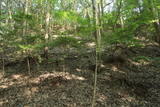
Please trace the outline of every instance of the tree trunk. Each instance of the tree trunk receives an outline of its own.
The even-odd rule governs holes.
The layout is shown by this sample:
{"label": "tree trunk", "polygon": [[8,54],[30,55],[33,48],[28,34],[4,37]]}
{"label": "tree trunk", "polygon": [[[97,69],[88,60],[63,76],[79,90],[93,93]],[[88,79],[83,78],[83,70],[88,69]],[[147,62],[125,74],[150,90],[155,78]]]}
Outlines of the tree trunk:
{"label": "tree trunk", "polygon": [[160,46],[160,22],[158,23],[159,22],[154,22],[154,25],[156,33],[155,38],[155,42],[157,42]]}
{"label": "tree trunk", "polygon": [[152,9],[151,10],[155,19],[155,22],[153,23],[155,28],[156,35],[155,36],[155,40],[160,46],[160,16],[158,10],[156,6],[156,4],[154,0],[152,0],[150,1]]}
{"label": "tree trunk", "polygon": [[121,0],[118,2],[117,0],[116,4],[117,2],[116,6],[117,4],[117,13],[116,18],[114,23],[113,30],[115,31],[117,25],[118,19],[119,19],[121,15],[121,11],[122,5],[123,0]]}
{"label": "tree trunk", "polygon": [[95,105],[96,99],[96,95],[97,81],[97,73],[99,69],[100,61],[100,57],[101,53],[100,55],[101,51],[101,32],[100,29],[101,31],[100,27],[101,25],[100,21],[101,23],[100,19],[101,21],[100,16],[100,12],[101,14],[100,9],[100,4],[98,4],[97,5],[96,0],[92,0],[92,3],[93,7],[92,5],[93,9],[93,16],[95,20],[94,24],[95,28],[95,32],[96,42],[96,59],[95,57],[96,61],[96,63],[95,61],[96,65],[94,75],[94,87],[93,92],[92,107],[96,106]]}
{"label": "tree trunk", "polygon": [[28,56],[27,58],[27,62],[28,70],[28,74],[31,75],[31,74],[30,61]]}
{"label": "tree trunk", "polygon": [[5,73],[5,61],[4,56],[4,52],[1,54],[3,54],[2,57],[2,70],[4,76]]}
{"label": "tree trunk", "polygon": [[101,21],[100,19],[101,23],[101,28],[102,26],[101,30],[101,34],[102,34],[104,26],[104,19],[103,21],[104,13],[104,0],[100,0],[100,9],[98,10],[101,10]]}
{"label": "tree trunk", "polygon": [[51,15],[50,14],[50,6],[48,1],[47,7],[46,11],[47,10],[46,12],[45,25],[46,23],[45,28],[45,43],[46,45],[44,49],[44,54],[46,59],[48,59],[48,49],[49,51],[48,47],[47,43],[48,45],[49,35],[49,24]]}
{"label": "tree trunk", "polygon": [[96,16],[97,18],[96,11],[96,0],[92,0],[92,7],[93,21],[93,26],[94,28],[93,35],[95,38],[96,40],[97,38],[96,24],[97,19]]}

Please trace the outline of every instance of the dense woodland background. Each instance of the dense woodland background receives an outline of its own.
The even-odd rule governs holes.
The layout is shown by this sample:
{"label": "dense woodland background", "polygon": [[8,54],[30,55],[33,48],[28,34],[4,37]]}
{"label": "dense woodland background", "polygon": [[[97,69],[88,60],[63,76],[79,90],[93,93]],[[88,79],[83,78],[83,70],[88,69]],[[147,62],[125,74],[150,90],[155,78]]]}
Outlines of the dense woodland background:
{"label": "dense woodland background", "polygon": [[160,24],[160,0],[0,0],[0,106],[5,107],[90,107],[88,106],[97,107],[160,107]]}

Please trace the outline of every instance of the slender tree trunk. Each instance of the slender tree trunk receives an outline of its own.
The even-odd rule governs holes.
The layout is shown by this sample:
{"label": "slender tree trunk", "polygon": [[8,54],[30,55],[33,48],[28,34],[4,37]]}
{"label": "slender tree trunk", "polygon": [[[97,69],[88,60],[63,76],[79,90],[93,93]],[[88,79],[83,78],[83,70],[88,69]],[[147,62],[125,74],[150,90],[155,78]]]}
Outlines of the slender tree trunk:
{"label": "slender tree trunk", "polygon": [[28,70],[28,74],[31,75],[31,74],[30,61],[28,56],[27,58],[27,62]]}
{"label": "slender tree trunk", "polygon": [[159,23],[157,22],[152,23],[154,24],[155,29],[156,33],[155,38],[155,42],[157,42],[160,46],[160,23],[159,25],[160,21]]}
{"label": "slender tree trunk", "polygon": [[96,66],[94,76],[94,81],[93,94],[92,104],[91,107],[95,107],[96,98],[96,94],[97,82],[97,78],[98,64],[98,53],[96,51]]}
{"label": "slender tree trunk", "polygon": [[155,41],[160,45],[160,17],[157,7],[156,9],[155,1],[153,0],[149,1],[151,2],[152,11],[155,19],[156,20],[153,24],[155,28],[156,33],[155,37]]}
{"label": "slender tree trunk", "polygon": [[98,10],[101,10],[101,17],[100,22],[101,20],[101,28],[102,26],[101,30],[101,34],[103,32],[104,24],[104,19],[103,21],[104,13],[104,0],[100,0],[100,9]]}
{"label": "slender tree trunk", "polygon": [[121,28],[124,28],[124,20],[122,15],[120,15]]}
{"label": "slender tree trunk", "polygon": [[11,7],[12,1],[7,0],[6,3],[7,14],[8,16],[5,21],[6,22],[6,26],[7,24],[10,28],[11,24],[12,14]]}
{"label": "slender tree trunk", "polygon": [[[25,37],[27,29],[27,24],[26,20],[24,20],[23,25],[23,29],[22,36]],[[28,14],[28,0],[25,0],[25,4],[24,11],[25,14]]]}
{"label": "slender tree trunk", "polygon": [[1,54],[3,54],[2,57],[2,70],[4,76],[5,73],[5,63],[4,52]]}
{"label": "slender tree trunk", "polygon": [[96,65],[94,75],[94,83],[93,94],[92,105],[90,106],[95,107],[96,98],[96,94],[97,82],[97,73],[99,69],[100,62],[100,58],[101,46],[101,28],[100,30],[101,22],[100,15],[101,11],[100,13],[100,7],[99,9],[100,5],[101,4],[97,4],[96,0],[92,0],[92,5],[94,5],[93,8],[94,11],[93,14],[95,20],[94,24],[95,26],[95,30],[96,44],[96,59],[95,57],[96,61],[96,63],[95,61]]}
{"label": "slender tree trunk", "polygon": [[94,37],[97,38],[96,25],[96,16],[97,18],[96,11],[96,0],[92,0],[92,8],[93,20],[93,25],[94,29],[93,34]]}
{"label": "slender tree trunk", "polygon": [[[94,107],[95,105],[96,97],[96,93],[97,79],[97,75],[98,65],[97,60],[98,62],[97,57],[97,50],[96,53],[96,63],[95,61],[96,65],[94,76],[94,81],[93,94],[92,103],[91,107]],[[97,29],[96,24],[97,26],[97,21],[96,8],[96,0],[92,0],[92,5],[93,19],[93,25],[95,28],[93,34],[96,39],[96,43],[97,41]]]}
{"label": "slender tree trunk", "polygon": [[117,4],[117,13],[116,18],[114,23],[113,30],[115,31],[117,24],[119,17],[120,19],[122,5],[123,0],[121,0],[118,2],[117,0],[116,4],[117,2],[116,6]]}
{"label": "slender tree trunk", "polygon": [[0,17],[2,14],[2,1],[0,1]]}
{"label": "slender tree trunk", "polygon": [[[43,18],[44,11],[43,7],[42,7],[41,12],[37,15],[40,16],[40,27],[42,30]],[[43,5],[43,1],[41,0],[40,0],[40,6],[44,6]]]}
{"label": "slender tree trunk", "polygon": [[49,28],[50,16],[51,18],[50,13],[50,6],[48,1],[47,7],[46,11],[47,9],[46,13],[45,24],[46,24],[45,31],[45,41],[46,45],[44,49],[44,54],[46,59],[48,59],[48,45],[47,45],[49,38]]}

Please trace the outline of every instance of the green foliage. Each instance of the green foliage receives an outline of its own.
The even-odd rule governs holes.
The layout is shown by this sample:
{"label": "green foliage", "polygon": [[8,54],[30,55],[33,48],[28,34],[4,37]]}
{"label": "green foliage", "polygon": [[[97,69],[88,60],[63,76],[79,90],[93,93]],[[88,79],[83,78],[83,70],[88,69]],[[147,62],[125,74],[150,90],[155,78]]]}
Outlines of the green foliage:
{"label": "green foliage", "polygon": [[134,35],[126,30],[127,29],[117,29],[116,31],[109,34],[107,33],[103,35],[102,40],[104,43],[104,44],[108,43],[109,44],[113,44],[122,43],[127,45],[135,43],[138,43],[138,40],[134,39]]}
{"label": "green foliage", "polygon": [[[154,24],[156,22],[158,22],[160,11],[159,13],[160,7],[160,1],[156,0],[150,1],[152,0],[122,0],[122,4],[120,7],[121,0],[116,0],[113,4],[113,9],[103,11],[103,15],[99,13],[101,23],[104,25],[97,26],[94,25],[94,20],[92,8],[91,1],[82,0],[78,1],[66,0],[60,1],[62,0],[33,0],[28,3],[28,11],[27,15],[24,11],[26,6],[20,5],[15,1],[8,6],[2,6],[2,9],[0,17],[1,22],[0,25],[0,41],[3,46],[10,46],[17,47],[20,51],[27,50],[34,52],[41,50],[46,46],[50,48],[58,46],[66,46],[74,47],[78,48],[84,45],[84,39],[90,39],[91,41],[95,39],[93,36],[93,32],[95,32],[95,28],[100,29],[103,27],[102,36],[102,41],[104,45],[113,44],[124,44],[130,47],[143,47],[139,40],[135,39],[136,36],[143,36],[151,38],[155,35],[156,32]],[[45,34],[48,33],[50,40],[45,40]],[[53,40],[52,35],[62,35]],[[7,4],[8,3],[4,0],[3,3]],[[47,19],[50,23],[45,23]],[[46,12],[48,12],[49,20],[46,13]],[[77,36],[82,39],[76,39]],[[70,36],[68,35],[77,35],[75,36]],[[104,2],[104,6],[107,4]]]}
{"label": "green foliage", "polygon": [[23,23],[26,22],[27,24],[28,29],[39,31],[38,30],[37,28],[39,27],[36,25],[39,25],[38,19],[34,16],[36,15],[30,14],[25,14],[25,13],[21,11],[17,11],[16,14],[13,15],[13,18],[16,23],[15,25],[16,29],[22,29],[27,26]]}
{"label": "green foliage", "polygon": [[67,46],[68,45],[72,47],[81,47],[83,42],[82,41],[77,39],[73,37],[67,36],[61,36],[55,39],[56,40],[49,42],[51,43],[49,43],[46,45],[52,47],[61,46]]}
{"label": "green foliage", "polygon": [[36,50],[44,48],[44,44],[34,44],[36,45],[26,44],[27,45],[23,44],[24,45],[18,44],[18,46],[20,49],[21,50],[29,51],[27,50],[32,51],[38,51]]}
{"label": "green foliage", "polygon": [[77,14],[71,11],[55,11],[53,15],[53,16],[56,20],[57,21],[60,23],[60,22],[64,23],[62,22],[69,23],[76,23],[78,16],[76,15]]}
{"label": "green foliage", "polygon": [[132,59],[137,62],[144,61],[157,61],[155,62],[159,61],[158,62],[160,61],[160,57],[154,57],[142,56],[138,56]]}
{"label": "green foliage", "polygon": [[160,63],[160,57],[154,57],[150,59],[154,61],[159,61]]}
{"label": "green foliage", "polygon": [[109,27],[107,28],[112,27],[113,27],[115,23],[114,22],[116,18],[113,14],[113,12],[109,13],[108,13],[103,16],[103,19],[105,23],[106,25],[107,23],[106,27]]}
{"label": "green foliage", "polygon": [[79,35],[83,35],[88,36],[91,32],[92,30],[93,32],[93,28],[90,23],[90,20],[86,18],[82,17],[76,13],[72,11],[55,11],[53,15],[53,16],[55,20],[59,25],[60,23],[62,27],[63,26],[67,24],[71,25],[73,28],[76,26],[76,29],[73,29],[79,31],[77,32]]}
{"label": "green foliage", "polygon": [[133,59],[133,60],[137,62],[142,61],[140,60],[146,61],[150,61],[152,59],[150,57],[144,56],[138,56]]}
{"label": "green foliage", "polygon": [[42,37],[44,36],[31,34],[30,35],[26,35],[24,38],[25,42],[29,44],[35,44],[40,42],[45,39]]}
{"label": "green foliage", "polygon": [[3,53],[3,49],[4,48],[0,47],[0,54]]}

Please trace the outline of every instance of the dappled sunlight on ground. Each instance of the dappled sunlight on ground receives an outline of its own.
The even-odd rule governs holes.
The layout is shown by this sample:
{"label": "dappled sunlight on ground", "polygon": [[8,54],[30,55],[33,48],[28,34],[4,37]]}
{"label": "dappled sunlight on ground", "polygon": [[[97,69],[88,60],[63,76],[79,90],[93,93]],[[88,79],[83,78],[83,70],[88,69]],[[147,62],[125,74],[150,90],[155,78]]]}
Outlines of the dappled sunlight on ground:
{"label": "dappled sunlight on ground", "polygon": [[15,85],[22,85],[26,83],[24,83],[25,81],[23,80],[26,80],[30,77],[28,76],[21,75],[17,74],[12,75],[10,78],[8,78],[4,77],[0,79],[1,82],[0,87],[1,88],[8,88]]}
{"label": "dappled sunlight on ground", "polygon": [[118,92],[118,94],[121,98],[122,100],[130,102],[136,101],[136,98],[130,95],[129,94],[129,93],[122,91],[120,92]]}
{"label": "dappled sunlight on ground", "polygon": [[1,85],[0,88],[8,88],[10,86],[6,85]]}
{"label": "dappled sunlight on ground", "polygon": [[86,43],[86,45],[90,48],[92,48],[96,46],[95,42],[89,42],[91,43]]}
{"label": "dappled sunlight on ground", "polygon": [[71,80],[87,80],[83,77],[77,76],[73,74],[71,74],[67,72],[57,72],[53,71],[52,73],[48,73],[40,75],[38,78],[47,78],[51,76],[54,77],[62,76],[64,79]]}
{"label": "dappled sunlight on ground", "polygon": [[117,66],[112,66],[111,69],[113,71],[118,71],[118,70]]}
{"label": "dappled sunlight on ground", "polygon": [[[27,70],[25,65],[21,66],[18,65],[13,67],[13,66],[6,70],[6,75],[1,75],[0,82],[0,106],[5,107],[9,106],[16,107],[44,107],[52,106],[59,107],[90,107],[92,96],[93,91],[94,75],[94,65],[92,69],[89,69],[89,65],[93,65],[95,60],[90,56],[93,54],[92,51],[86,55],[88,49],[85,54],[81,56],[74,52],[65,60],[65,64],[61,61],[57,67],[54,62],[50,63],[44,63],[40,66],[39,70],[33,68],[37,66],[31,65],[31,75],[27,75]],[[98,80],[97,82],[96,107],[149,107],[145,105],[154,105],[154,107],[159,107],[155,106],[159,101],[160,86],[159,83],[160,79],[159,72],[159,66],[156,61],[144,60],[133,60],[138,56],[134,56],[128,60],[124,63],[104,63],[104,62],[100,65],[100,69],[97,75]],[[140,50],[139,52],[143,53],[143,49],[142,52]],[[147,51],[146,54],[150,54]],[[58,58],[62,58],[59,55]]]}
{"label": "dappled sunlight on ground", "polygon": [[18,80],[18,79],[23,78],[23,76],[19,74],[14,74],[16,75],[12,75],[11,78]]}
{"label": "dappled sunlight on ground", "polygon": [[107,96],[103,95],[105,94],[99,93],[98,93],[97,97],[98,97],[97,101],[104,102],[106,99],[107,101]]}
{"label": "dappled sunlight on ground", "polygon": [[4,74],[2,70],[0,70],[0,78],[3,78],[4,76]]}
{"label": "dappled sunlight on ground", "polygon": [[140,60],[139,62],[136,62],[132,60],[129,60],[129,61],[131,65],[140,66],[144,66],[148,65],[152,63],[151,61]]}
{"label": "dappled sunlight on ground", "polygon": [[4,105],[2,104],[8,103],[8,100],[4,100],[6,101],[0,101],[0,106],[2,107]]}
{"label": "dappled sunlight on ground", "polygon": [[[74,96],[76,94],[72,94],[71,93],[73,93],[72,90],[77,87],[78,92],[77,99],[80,94],[79,91],[86,90],[86,86],[83,87],[78,85],[82,83],[80,81],[83,81],[87,79],[82,76],[78,76],[74,74],[67,72],[58,72],[54,71],[50,72],[42,72],[42,70],[40,75],[35,74],[30,76],[26,75],[27,76],[20,74],[15,74],[5,77],[3,77],[3,82],[0,83],[0,94],[2,95],[0,98],[0,106],[6,106],[4,105],[9,104],[13,105],[19,103],[16,101],[23,101],[23,105],[26,106],[32,107],[28,105],[30,104],[26,104],[25,101],[30,102],[44,101],[43,100],[47,101],[46,103],[50,103],[48,102],[49,99],[53,99],[53,102],[59,100],[67,100],[68,98],[69,102],[72,98],[69,99],[66,93],[60,91],[65,91],[69,93]],[[74,103],[70,103],[66,101],[65,105],[71,106],[73,105],[75,106],[80,104]],[[15,99],[10,98],[10,94],[13,94],[13,96]],[[42,105],[49,105],[44,103],[43,103]],[[8,95],[6,95],[6,93],[11,93]],[[58,93],[53,91],[59,91]],[[77,82],[77,86],[75,86],[75,85]],[[5,95],[5,97],[1,97],[4,95]],[[82,82],[84,85],[85,85],[83,82]],[[80,98],[83,99],[85,98]]]}

